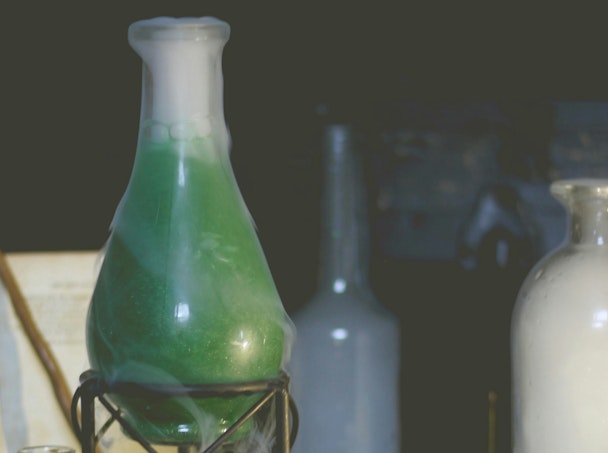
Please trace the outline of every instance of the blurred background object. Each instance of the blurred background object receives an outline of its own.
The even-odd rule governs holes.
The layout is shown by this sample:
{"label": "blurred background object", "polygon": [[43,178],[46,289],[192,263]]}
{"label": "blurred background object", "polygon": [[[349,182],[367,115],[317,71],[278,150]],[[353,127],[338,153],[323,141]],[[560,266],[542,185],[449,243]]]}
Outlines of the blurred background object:
{"label": "blurred background object", "polygon": [[324,127],[321,151],[323,164],[321,234],[318,289],[313,298],[292,316],[297,334],[289,367],[292,395],[298,406],[300,426],[293,452],[331,451],[335,453],[382,451],[388,453],[400,453],[400,338],[398,318],[378,301],[372,291],[369,278],[369,223],[364,165],[360,151],[362,144],[359,136],[350,124],[329,122]]}
{"label": "blurred background object", "polygon": [[[577,12],[517,11],[494,13],[457,6],[357,7],[289,5],[278,2],[240,4],[216,1],[167,3],[156,1],[91,5],[71,1],[35,4],[12,2],[4,8],[5,18],[3,52],[4,147],[0,159],[1,247],[6,251],[93,250],[103,247],[115,208],[129,178],[136,145],[141,76],[139,62],[126,41],[127,26],[135,20],[157,16],[217,16],[232,25],[232,35],[223,55],[226,117],[233,141],[232,159],[239,186],[256,223],[261,242],[286,309],[292,313],[309,300],[316,288],[318,269],[321,164],[319,156],[318,109],[346,118],[366,137],[370,174],[371,282],[378,299],[400,317],[402,336],[402,443],[404,451],[483,450],[487,447],[487,392],[496,391],[497,452],[508,452],[508,325],[521,275],[536,257],[549,252],[565,235],[565,213],[549,194],[548,184],[557,178],[608,175],[608,67],[603,63],[604,44],[588,10],[579,19]],[[466,240],[468,230],[477,240]],[[490,224],[478,224],[485,215]]]}

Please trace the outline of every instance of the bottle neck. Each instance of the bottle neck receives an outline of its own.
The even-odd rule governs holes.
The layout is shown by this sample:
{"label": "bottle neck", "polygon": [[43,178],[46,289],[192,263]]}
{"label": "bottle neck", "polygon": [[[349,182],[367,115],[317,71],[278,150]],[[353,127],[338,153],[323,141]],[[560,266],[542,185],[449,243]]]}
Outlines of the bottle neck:
{"label": "bottle neck", "polygon": [[230,29],[226,23],[210,17],[198,18],[172,18],[164,17],[135,22],[129,29],[129,43],[143,61],[140,130],[140,140],[163,142],[169,140],[186,140],[202,137],[211,137],[223,149],[227,149],[229,139],[223,111],[223,82],[221,62],[223,48],[228,39]]}
{"label": "bottle neck", "polygon": [[354,132],[350,125],[331,125],[326,127],[323,150],[324,183],[322,197],[321,261],[320,266],[320,290],[340,294],[353,290],[364,290],[368,288],[369,234],[364,184],[360,159],[356,152]]}
{"label": "bottle neck", "polygon": [[584,179],[558,181],[552,184],[551,190],[555,197],[563,204],[567,211],[569,219],[569,242],[576,245],[608,246],[608,180]]}
{"label": "bottle neck", "polygon": [[571,203],[569,210],[570,212],[570,221],[569,230],[570,240],[573,244],[605,246],[608,246],[608,200],[594,200],[575,203]]}

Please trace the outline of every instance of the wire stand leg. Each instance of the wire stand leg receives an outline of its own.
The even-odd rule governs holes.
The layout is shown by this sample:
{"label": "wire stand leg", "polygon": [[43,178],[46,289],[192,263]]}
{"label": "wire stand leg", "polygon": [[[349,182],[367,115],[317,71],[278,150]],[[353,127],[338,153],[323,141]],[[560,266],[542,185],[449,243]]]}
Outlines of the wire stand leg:
{"label": "wire stand leg", "polygon": [[290,453],[290,434],[289,411],[289,397],[288,393],[284,388],[275,393],[276,415],[277,420],[276,431],[276,435],[277,447],[279,452]]}
{"label": "wire stand leg", "polygon": [[81,397],[81,443],[82,453],[94,453],[95,451],[95,399],[97,395],[97,383],[94,379],[93,380],[85,382],[81,388],[82,392]]}

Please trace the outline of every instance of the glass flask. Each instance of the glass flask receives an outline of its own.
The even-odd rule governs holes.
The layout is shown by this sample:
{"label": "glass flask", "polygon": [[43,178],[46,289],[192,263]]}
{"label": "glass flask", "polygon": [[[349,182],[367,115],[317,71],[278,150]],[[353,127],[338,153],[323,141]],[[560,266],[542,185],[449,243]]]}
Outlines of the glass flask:
{"label": "glass flask", "polygon": [[[243,382],[276,377],[288,358],[293,327],[284,310],[252,222],[236,182],[229,157],[230,140],[223,113],[222,50],[229,37],[230,25],[214,17],[192,18],[159,17],[135,22],[128,28],[129,43],[143,61],[141,112],[137,149],[129,183],[114,215],[102,265],[89,307],[86,329],[90,367],[109,382],[185,385]],[[208,446],[255,402],[260,395],[199,399],[176,397],[153,400],[115,393],[111,398],[144,438],[154,444]],[[237,440],[256,431],[250,422],[242,426],[234,435]]]}
{"label": "glass flask", "polygon": [[397,453],[400,447],[399,382],[400,340],[398,319],[379,303],[373,293],[368,279],[369,243],[365,191],[359,151],[355,147],[355,134],[352,126],[343,124],[329,124],[325,130],[323,153],[324,182],[322,200],[321,255],[319,285],[315,296],[292,316],[297,334],[290,365],[292,394],[298,406],[300,425],[293,452],[326,452],[339,453],[376,452]]}
{"label": "glass flask", "polygon": [[513,403],[513,445],[515,453],[599,453],[608,451],[608,180],[575,179],[555,181],[551,186],[551,193],[565,206],[569,223],[567,240],[533,267],[520,289],[513,313],[511,331]]}

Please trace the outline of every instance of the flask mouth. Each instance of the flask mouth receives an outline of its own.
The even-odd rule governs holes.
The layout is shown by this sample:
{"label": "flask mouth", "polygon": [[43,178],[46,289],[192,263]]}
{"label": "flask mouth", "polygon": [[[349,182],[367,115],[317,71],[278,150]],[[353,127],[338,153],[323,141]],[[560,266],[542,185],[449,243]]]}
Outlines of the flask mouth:
{"label": "flask mouth", "polygon": [[156,141],[163,141],[169,136],[161,129],[166,128],[173,138],[184,139],[207,136],[215,129],[215,137],[222,142],[222,147],[227,147],[228,141],[223,111],[223,84],[221,64],[222,51],[230,33],[230,24],[211,16],[197,17],[171,17],[161,16],[134,22],[129,26],[128,41],[132,48],[141,58],[143,64],[142,79],[142,102],[140,124],[144,127],[152,122],[161,127],[154,127],[154,136]]}
{"label": "flask mouth", "polygon": [[155,40],[192,41],[204,41],[212,39],[228,40],[230,33],[230,28],[229,24],[217,18],[211,16],[197,17],[166,17],[164,16],[147,19],[137,21],[131,24],[128,30],[129,41]]}

